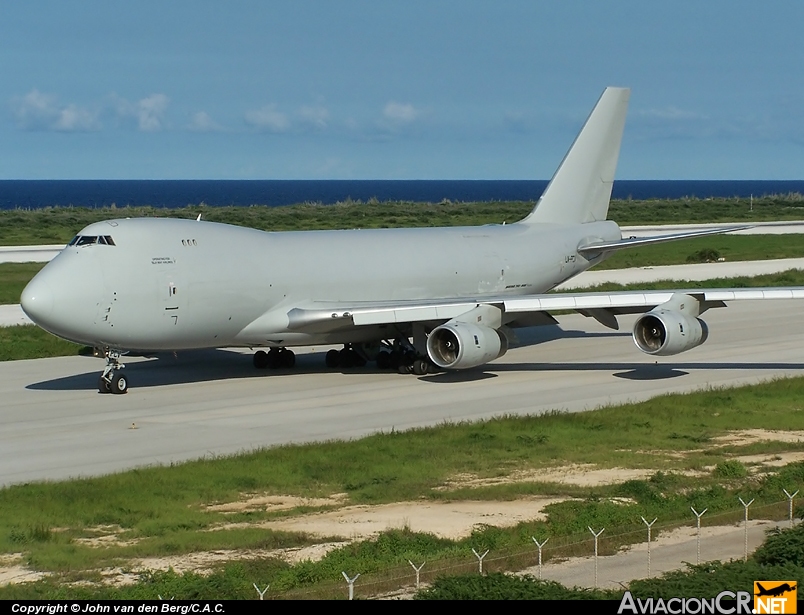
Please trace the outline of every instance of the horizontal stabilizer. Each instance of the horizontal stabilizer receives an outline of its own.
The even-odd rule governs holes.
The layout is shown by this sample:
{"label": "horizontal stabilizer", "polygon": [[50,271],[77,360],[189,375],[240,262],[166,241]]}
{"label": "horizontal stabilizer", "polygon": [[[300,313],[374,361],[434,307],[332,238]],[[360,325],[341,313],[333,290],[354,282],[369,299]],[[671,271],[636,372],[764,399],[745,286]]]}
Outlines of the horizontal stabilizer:
{"label": "horizontal stabilizer", "polygon": [[618,241],[592,243],[578,248],[579,253],[585,255],[592,255],[601,253],[612,252],[628,248],[646,246],[666,242],[745,230],[751,228],[751,226],[739,226],[735,227],[727,227],[686,232],[673,234],[648,237],[622,239]]}

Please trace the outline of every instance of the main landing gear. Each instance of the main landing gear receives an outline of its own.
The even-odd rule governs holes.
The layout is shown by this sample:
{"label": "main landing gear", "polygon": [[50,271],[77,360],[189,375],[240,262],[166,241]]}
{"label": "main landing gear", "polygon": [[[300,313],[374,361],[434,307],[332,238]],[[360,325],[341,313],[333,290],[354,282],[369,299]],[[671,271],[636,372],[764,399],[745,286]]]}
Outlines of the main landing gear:
{"label": "main landing gear", "polygon": [[267,352],[260,350],[255,353],[253,359],[254,366],[259,369],[277,369],[281,368],[286,369],[292,368],[295,364],[295,353],[287,348],[272,348]]}
{"label": "main landing gear", "polygon": [[103,373],[99,376],[98,383],[98,387],[99,393],[125,394],[128,390],[128,384],[127,377],[121,372],[125,365],[120,362],[121,354],[120,352],[106,349],[105,354],[107,363]]}
{"label": "main landing gear", "polygon": [[[426,358],[419,355],[412,346],[397,342],[393,344],[385,344],[376,354],[376,364],[379,369],[396,371],[401,374],[414,374],[420,376],[437,371],[437,367]],[[368,361],[364,353],[355,349],[350,343],[340,350],[333,349],[327,352],[325,359],[326,367],[333,369],[341,368],[346,369],[357,367],[364,367]]]}
{"label": "main landing gear", "polygon": [[332,369],[339,368],[345,368],[364,367],[367,362],[366,358],[362,354],[355,350],[351,344],[347,344],[340,350],[333,349],[327,352],[325,356],[325,362],[327,367]]}

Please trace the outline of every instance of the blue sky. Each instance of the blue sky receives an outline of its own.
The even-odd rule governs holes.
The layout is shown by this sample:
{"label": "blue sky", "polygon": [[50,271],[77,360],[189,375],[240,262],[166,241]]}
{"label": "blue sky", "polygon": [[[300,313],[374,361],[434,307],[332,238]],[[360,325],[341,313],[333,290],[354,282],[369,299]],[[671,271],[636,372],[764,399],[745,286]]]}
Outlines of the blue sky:
{"label": "blue sky", "polygon": [[621,179],[802,179],[804,164],[804,48],[801,43],[804,3],[724,0],[660,2],[646,1],[398,1],[321,0],[120,2],[115,0],[73,2],[0,0],[0,179],[548,179],[606,85],[633,88],[618,172]]}

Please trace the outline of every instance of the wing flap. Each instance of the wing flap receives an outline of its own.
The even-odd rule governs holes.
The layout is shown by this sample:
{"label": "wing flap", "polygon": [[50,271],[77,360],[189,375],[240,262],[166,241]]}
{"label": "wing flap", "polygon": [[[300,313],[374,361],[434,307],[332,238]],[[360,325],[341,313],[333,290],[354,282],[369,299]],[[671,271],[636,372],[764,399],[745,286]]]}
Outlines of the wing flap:
{"label": "wing flap", "polygon": [[477,306],[477,302],[467,303],[447,304],[437,305],[409,306],[394,308],[386,308],[377,310],[367,309],[357,309],[352,314],[353,323],[358,326],[367,325],[388,324],[414,322],[449,320],[467,312]]}

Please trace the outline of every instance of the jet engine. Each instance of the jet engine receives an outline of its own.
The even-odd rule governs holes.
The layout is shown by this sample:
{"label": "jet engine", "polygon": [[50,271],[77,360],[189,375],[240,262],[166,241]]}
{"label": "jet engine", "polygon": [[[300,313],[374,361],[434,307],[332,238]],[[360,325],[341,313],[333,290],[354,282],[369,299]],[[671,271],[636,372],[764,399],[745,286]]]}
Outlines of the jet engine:
{"label": "jet engine", "polygon": [[705,322],[698,318],[673,310],[663,309],[659,306],[639,317],[635,323],[633,331],[633,338],[639,349],[648,354],[660,356],[674,355],[691,349],[704,343],[708,336],[708,328]]}
{"label": "jet engine", "polygon": [[427,352],[431,361],[443,369],[465,369],[482,365],[503,355],[507,352],[508,344],[506,337],[498,330],[482,325],[452,320],[434,329],[427,338]]}

